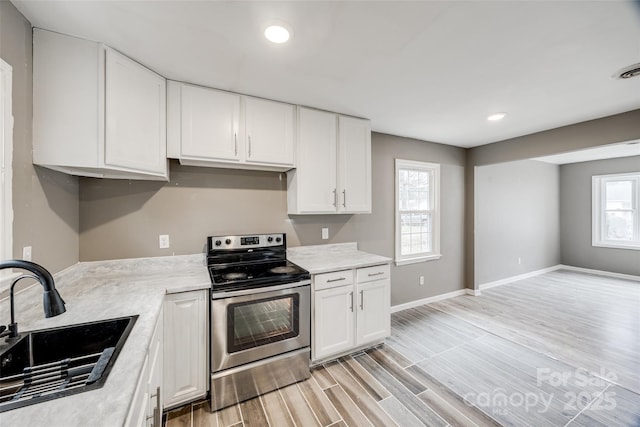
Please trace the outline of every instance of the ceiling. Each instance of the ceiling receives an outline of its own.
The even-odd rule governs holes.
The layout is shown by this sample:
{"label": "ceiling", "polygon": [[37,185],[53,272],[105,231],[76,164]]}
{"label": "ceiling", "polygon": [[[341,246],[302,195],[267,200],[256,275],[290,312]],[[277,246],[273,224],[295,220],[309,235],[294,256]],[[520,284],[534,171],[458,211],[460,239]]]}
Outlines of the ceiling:
{"label": "ceiling", "polygon": [[[57,1],[11,0],[33,26],[100,41],[128,55],[167,78],[369,118],[375,131],[463,147],[471,147],[640,108],[640,77],[624,80],[611,78],[616,71],[640,61],[640,1],[304,1],[282,2],[260,1]],[[271,44],[262,35],[264,28],[275,20],[286,24],[294,32],[290,41],[282,45]],[[488,122],[485,117],[494,112],[508,112],[500,122]]]}

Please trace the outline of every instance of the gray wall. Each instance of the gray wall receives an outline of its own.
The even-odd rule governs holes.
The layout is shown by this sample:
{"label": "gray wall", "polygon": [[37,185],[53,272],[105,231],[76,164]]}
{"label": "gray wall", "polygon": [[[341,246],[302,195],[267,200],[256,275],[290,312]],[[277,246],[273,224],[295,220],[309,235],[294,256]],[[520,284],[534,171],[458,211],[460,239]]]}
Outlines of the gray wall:
{"label": "gray wall", "polygon": [[475,270],[478,282],[483,284],[560,264],[559,197],[559,169],[557,165],[529,160],[477,167],[475,177],[476,223]]}
{"label": "gray wall", "polygon": [[[358,241],[362,250],[394,257],[394,161],[395,157],[441,163],[442,189],[442,260],[393,268],[392,304],[398,304],[463,288],[463,248],[464,172],[465,150],[453,147],[382,134],[372,133],[372,163],[373,215],[336,215],[288,216],[286,212],[286,177],[279,173],[179,166],[176,162],[171,162],[171,181],[167,183],[81,178],[80,183],[80,252],[82,261],[194,253],[203,252],[206,235],[272,232],[286,232],[291,246]],[[158,249],[158,234],[170,234],[171,249]],[[329,227],[330,240],[321,240],[321,227]],[[418,286],[419,275],[426,275],[426,286]]]}
{"label": "gray wall", "polygon": [[78,179],[73,177],[32,165],[32,32],[30,23],[18,12],[14,5],[7,1],[0,1],[0,57],[12,66],[13,92],[12,106],[14,118],[13,149],[13,208],[14,212],[13,235],[13,257],[22,258],[22,247],[33,246],[33,260],[43,265],[51,271],[56,272],[77,262],[79,251],[78,226],[79,221],[78,196]]}
{"label": "gray wall", "polygon": [[564,165],[560,166],[560,192],[561,256],[562,264],[586,268],[636,275],[640,275],[640,251],[635,250],[595,247],[591,246],[592,236],[592,185],[591,176],[596,175],[635,172],[640,172],[640,156],[586,162]]}
{"label": "gray wall", "polygon": [[465,206],[465,283],[468,288],[477,289],[479,284],[478,278],[475,272],[475,236],[477,221],[475,216],[474,183],[476,166],[519,160],[523,160],[541,156],[561,153],[613,143],[640,139],[640,109],[628,112],[546,131],[498,142],[477,147],[467,150],[466,157],[465,184],[467,196]]}

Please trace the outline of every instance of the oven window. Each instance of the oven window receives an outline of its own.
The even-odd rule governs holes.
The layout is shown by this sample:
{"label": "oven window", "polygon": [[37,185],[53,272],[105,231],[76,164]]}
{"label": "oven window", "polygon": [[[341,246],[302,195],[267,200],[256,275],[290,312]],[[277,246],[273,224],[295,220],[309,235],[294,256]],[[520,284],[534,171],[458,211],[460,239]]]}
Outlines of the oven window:
{"label": "oven window", "polygon": [[227,307],[227,330],[228,351],[231,353],[295,337],[299,334],[299,293],[288,295],[231,304]]}

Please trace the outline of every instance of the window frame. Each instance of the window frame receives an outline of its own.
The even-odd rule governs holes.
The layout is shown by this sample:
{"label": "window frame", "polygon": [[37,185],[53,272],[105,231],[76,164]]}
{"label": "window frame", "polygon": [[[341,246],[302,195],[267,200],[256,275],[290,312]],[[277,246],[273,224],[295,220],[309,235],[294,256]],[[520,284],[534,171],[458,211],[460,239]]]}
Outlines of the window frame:
{"label": "window frame", "polygon": [[[592,247],[600,247],[621,249],[640,250],[640,172],[634,172],[630,173],[625,173],[601,175],[596,175],[592,176]],[[606,183],[616,181],[632,181],[632,204],[631,209],[634,227],[633,232],[633,241],[627,243],[619,241],[607,240],[604,228],[606,224],[605,217],[607,209],[606,206]]]}
{"label": "window frame", "polygon": [[[440,196],[440,164],[420,161],[399,159],[395,158],[395,165],[395,265],[398,266],[441,259],[442,255],[440,251],[440,213],[441,209]],[[414,254],[402,255],[401,250],[401,213],[410,212],[423,212],[420,210],[400,210],[400,171],[407,169],[431,172],[432,176],[429,191],[433,202],[432,215],[432,233],[431,252],[425,252]]]}

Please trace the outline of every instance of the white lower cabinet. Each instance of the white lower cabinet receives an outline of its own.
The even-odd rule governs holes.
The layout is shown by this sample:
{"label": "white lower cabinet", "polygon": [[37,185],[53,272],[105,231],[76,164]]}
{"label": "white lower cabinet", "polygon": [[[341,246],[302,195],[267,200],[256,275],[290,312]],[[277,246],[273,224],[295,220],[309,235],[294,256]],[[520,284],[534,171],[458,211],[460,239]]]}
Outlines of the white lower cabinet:
{"label": "white lower cabinet", "polygon": [[384,340],[390,333],[390,270],[388,264],[314,275],[312,279],[314,294],[313,307],[312,358],[314,362],[347,353],[355,349]]}
{"label": "white lower cabinet", "polygon": [[173,407],[205,396],[207,392],[208,376],[207,350],[208,340],[207,328],[208,322],[208,293],[205,289],[181,293],[170,294],[165,297],[164,310],[165,314],[164,325],[164,349],[163,402],[165,408]]}
{"label": "white lower cabinet", "polygon": [[124,425],[134,427],[162,427],[162,390],[163,360],[163,314],[161,310],[147,353],[130,407],[128,415]]}
{"label": "white lower cabinet", "polygon": [[315,292],[315,317],[314,322],[316,326],[314,333],[313,359],[316,360],[351,349],[354,345],[353,286],[341,286],[341,287],[319,291]]}

